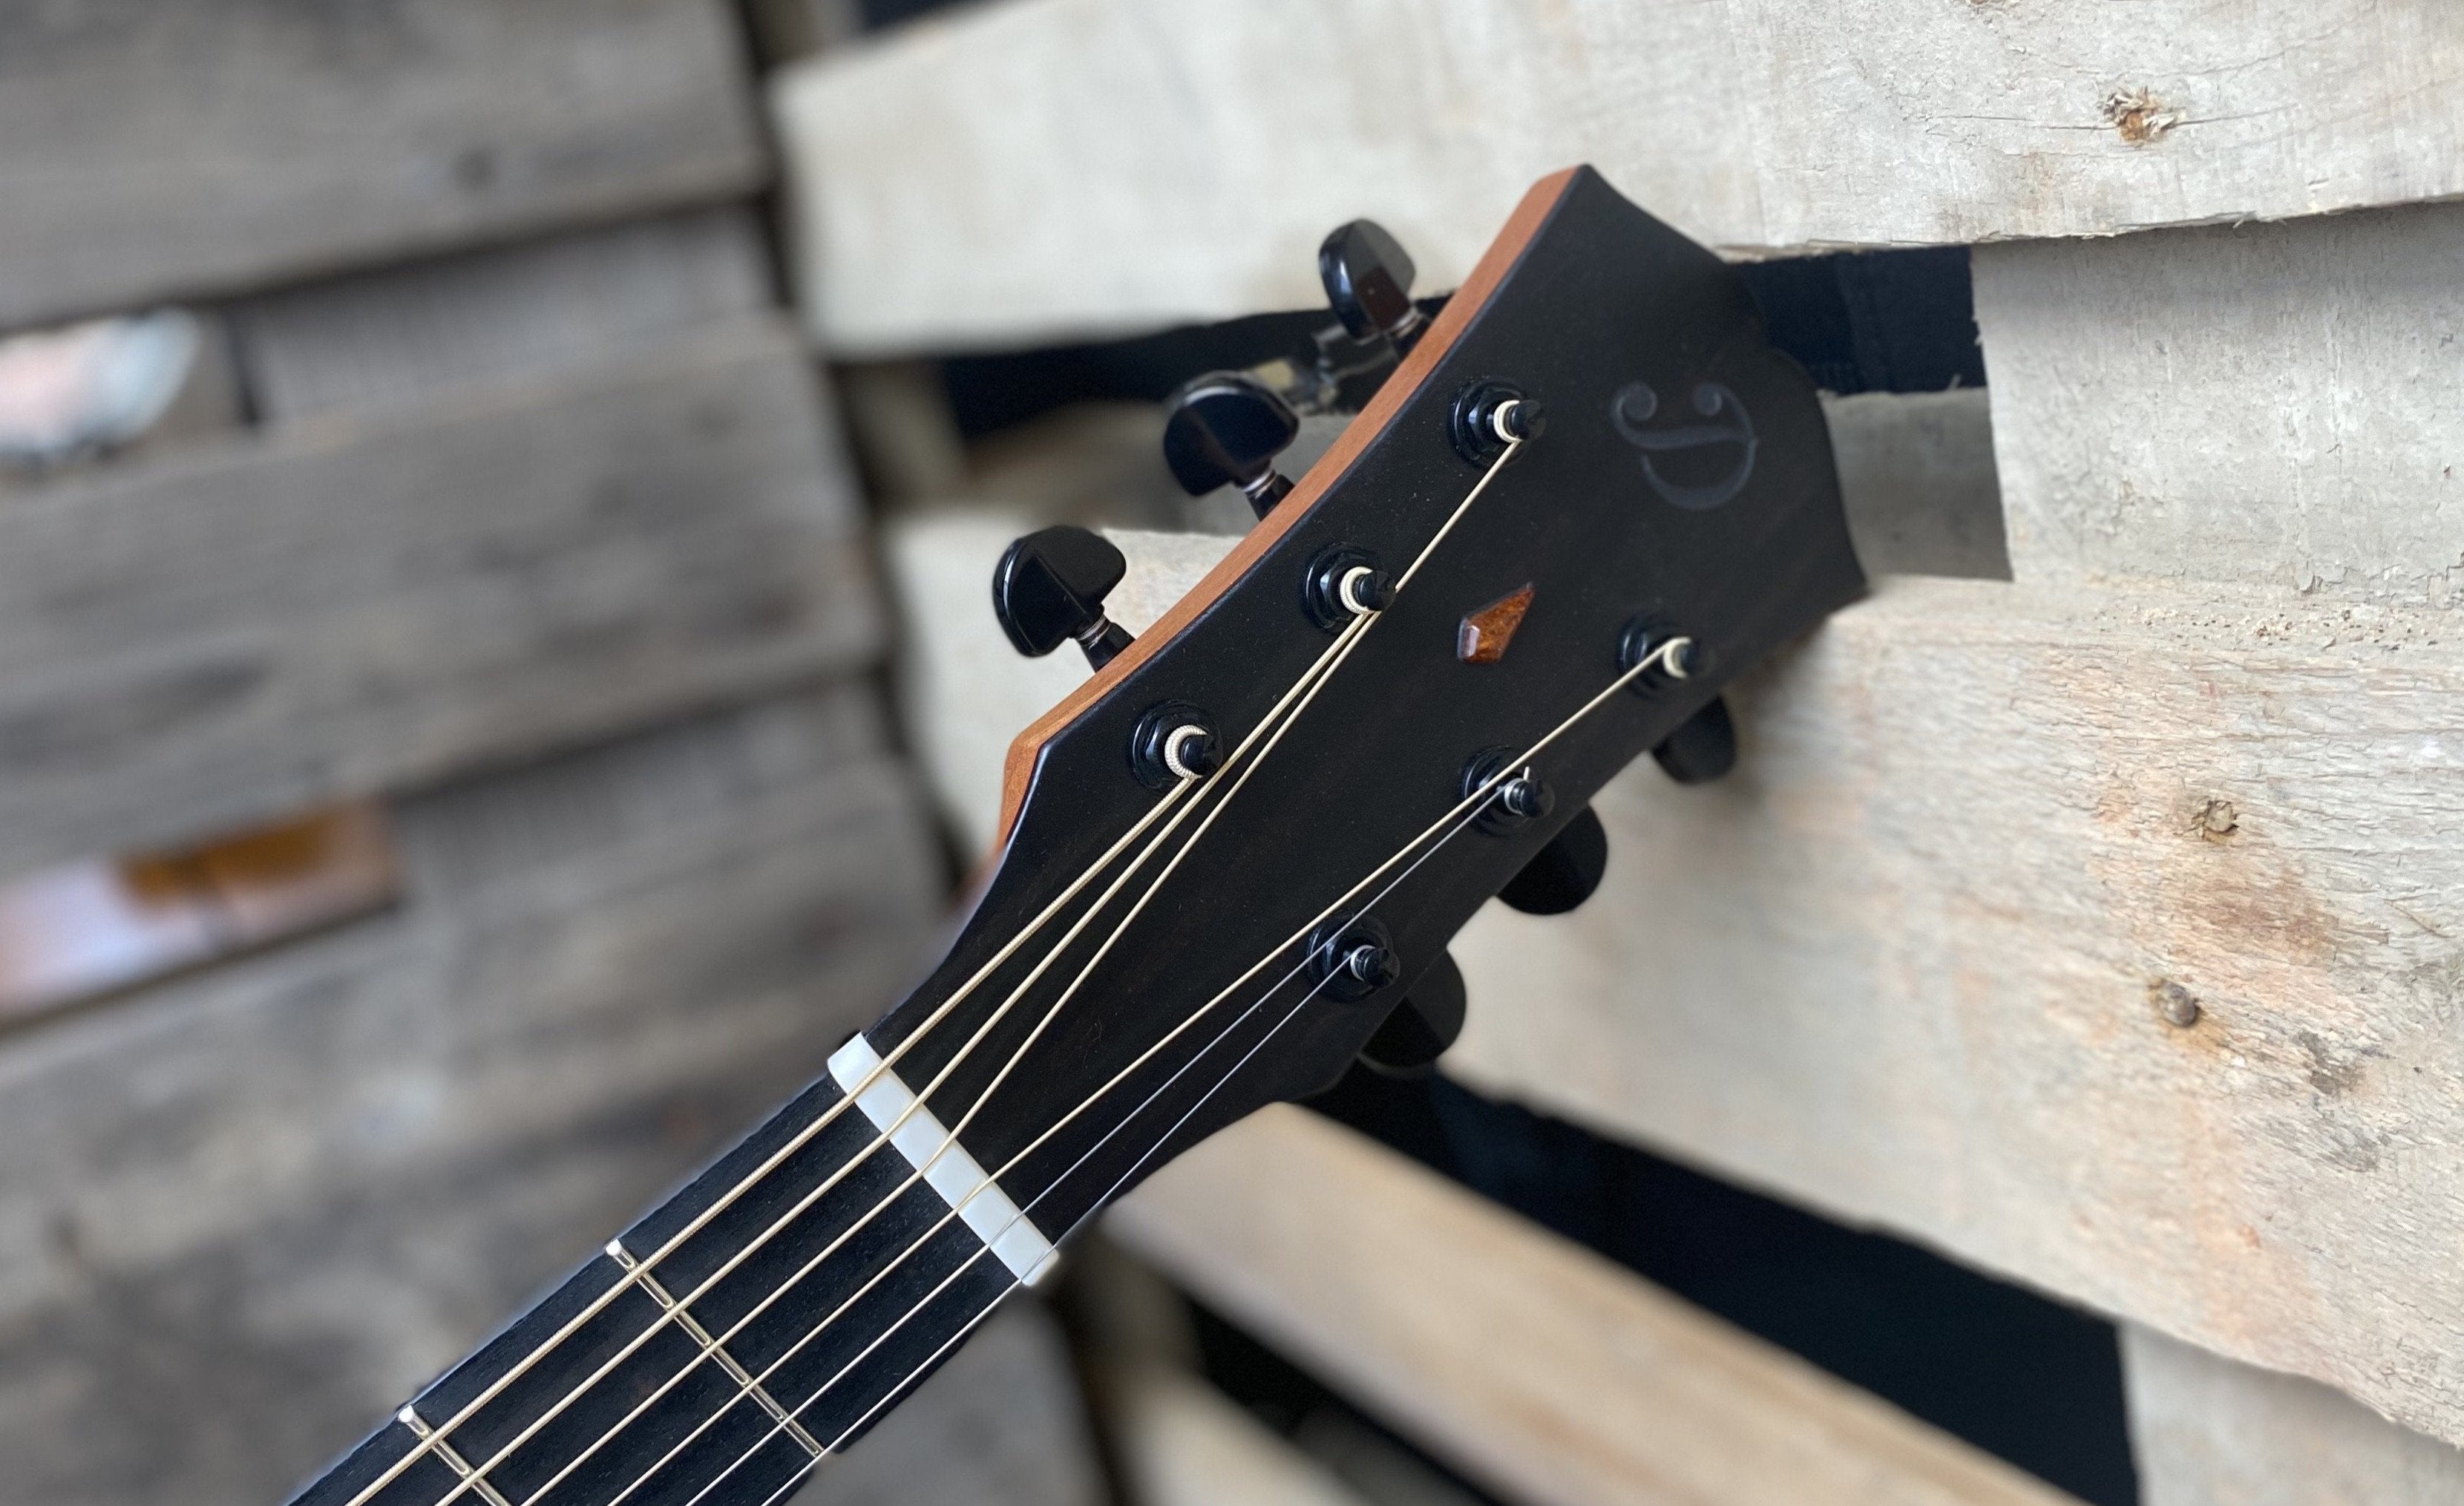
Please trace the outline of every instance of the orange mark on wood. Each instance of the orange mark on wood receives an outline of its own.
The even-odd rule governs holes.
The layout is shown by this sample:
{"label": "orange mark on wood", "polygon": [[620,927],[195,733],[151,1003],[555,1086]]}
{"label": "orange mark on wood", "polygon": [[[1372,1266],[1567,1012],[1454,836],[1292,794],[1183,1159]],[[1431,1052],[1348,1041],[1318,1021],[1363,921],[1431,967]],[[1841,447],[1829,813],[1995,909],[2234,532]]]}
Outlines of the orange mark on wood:
{"label": "orange mark on wood", "polygon": [[1464,616],[1458,629],[1457,656],[1465,663],[1498,663],[1529,610],[1534,597],[1534,587],[1528,583],[1516,590]]}
{"label": "orange mark on wood", "polygon": [[377,909],[393,899],[399,879],[382,809],[364,803],[332,808],[187,850],[66,864],[0,883],[0,1020],[34,1015],[121,990]]}
{"label": "orange mark on wood", "polygon": [[1308,513],[1398,414],[1494,293],[1544,224],[1580,169],[1569,167],[1543,179],[1529,190],[1495,240],[1414,348],[1331,449],[1270,513],[1185,596],[1120,653],[1014,740],[1007,755],[995,852],[1007,842],[1023,804],[1037,760],[1047,741],[1094,706],[1136,668],[1191,625]]}

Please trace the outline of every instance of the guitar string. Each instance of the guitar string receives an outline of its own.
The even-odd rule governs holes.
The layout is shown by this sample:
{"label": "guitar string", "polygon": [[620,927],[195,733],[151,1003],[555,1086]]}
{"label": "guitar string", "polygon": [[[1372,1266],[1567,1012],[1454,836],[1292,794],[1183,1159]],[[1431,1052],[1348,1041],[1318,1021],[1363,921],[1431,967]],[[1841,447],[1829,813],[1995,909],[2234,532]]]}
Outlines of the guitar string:
{"label": "guitar string", "polygon": [[[1215,804],[1205,818],[1160,871],[1150,881],[1146,889],[1133,906],[1121,919],[1087,963],[1079,971],[1064,990],[1045,1009],[1041,1018],[1028,1034],[1012,1052],[1001,1069],[986,1086],[979,1090],[971,1103],[955,1124],[948,1127],[931,1155],[918,1165],[904,1182],[888,1193],[869,1210],[809,1258],[803,1266],[778,1285],[755,1306],[740,1317],[723,1332],[715,1337],[712,1348],[703,1352],[633,1406],[630,1410],[611,1424],[572,1460],[526,1497],[523,1506],[539,1499],[583,1463],[618,1436],[646,1411],[691,1374],[704,1359],[708,1359],[776,1302],[784,1297],[787,1293],[878,1217],[889,1209],[913,1186],[928,1176],[935,1165],[957,1144],[957,1137],[972,1124],[976,1118],[989,1102],[993,1095],[1007,1079],[1050,1025],[1085,983],[1111,949],[1121,938],[1179,865],[1196,847],[1213,822],[1227,808],[1252,775],[1263,766],[1283,737],[1298,720],[1301,714],[1314,698],[1318,690],[1331,681],[1332,675],[1358,641],[1370,619],[1369,615],[1362,615],[1348,626],[1345,634],[1336,641],[1342,652],[1322,658],[1324,673],[1316,676],[1315,682],[1292,708],[1290,714],[1283,720],[1247,765]],[[926,1103],[931,1094],[938,1088],[964,1056],[966,1051],[970,1051],[993,1026],[998,1024],[1001,1013],[1014,1004],[1042,974],[1040,966],[1003,1005],[978,1031],[976,1037],[970,1040],[961,1054],[914,1096],[914,1100],[890,1128],[893,1130]],[[873,1278],[874,1283],[885,1276],[909,1254],[932,1237],[953,1218],[957,1217],[966,1202],[972,1201],[975,1193],[971,1192],[968,1198],[947,1214],[895,1260]],[[869,1291],[873,1283],[869,1283],[847,1299],[839,1310],[824,1320],[825,1325],[833,1320],[850,1305]],[[1046,965],[1060,955],[1060,950],[1070,942],[1078,933],[1078,928],[1074,928],[1055,945],[1054,951],[1046,960]],[[500,1450],[498,1457],[512,1448],[517,1446],[536,1430],[536,1424],[533,1428],[512,1441],[505,1450]],[[1099,907],[1108,901],[1114,891],[1109,891],[1095,901],[1095,906]],[[498,1459],[493,1458],[481,1466],[473,1474],[494,1467]],[[1168,827],[1158,837],[1158,841],[1169,835],[1177,822]],[[1183,816],[1198,808],[1197,804],[1183,808]],[[693,1298],[689,1296],[678,1302],[680,1308]],[[583,1384],[584,1388],[595,1382],[595,1376]],[[1095,913],[1090,908],[1089,917],[1082,918],[1081,926]],[[703,1288],[696,1288],[694,1297],[708,1286],[705,1282]],[[1248,745],[1245,741],[1242,747],[1244,752]],[[693,1436],[698,1436],[698,1428]],[[567,1397],[567,1403],[574,1398]]]}
{"label": "guitar string", "polygon": [[[664,1259],[829,1124],[908,1052],[922,1042],[925,1036],[1067,903],[1133,841],[1197,782],[1184,782],[1150,811],[1019,933],[875,1067],[861,1081],[810,1126],[797,1134],[756,1169],[612,1285],[551,1336],[451,1416],[418,1440],[416,1446],[354,1495],[348,1506],[363,1506],[418,1459],[441,1445],[460,1426],[623,1293],[648,1275]],[[1416,574],[1437,547],[1522,448],[1523,440],[1511,439],[1428,542],[1397,583],[1397,591]],[[1235,760],[1331,656],[1349,652],[1346,640],[1354,640],[1378,614],[1367,613],[1357,616],[1277,703],[1234,754]],[[486,1477],[487,1472],[517,1444],[508,1444],[492,1461],[466,1475],[438,1506],[443,1506]],[[691,1296],[663,1311],[631,1349],[690,1306]],[[596,1376],[557,1404],[560,1411],[600,1377]],[[1130,867],[1133,872],[1162,841],[1161,834]],[[887,1143],[891,1132],[886,1131],[859,1159]],[[910,1114],[924,1101],[920,1094],[909,1108]],[[781,1227],[775,1226],[762,1236],[763,1242]],[[852,1169],[852,1162],[839,1176]],[[900,1124],[909,1115],[901,1114]]]}
{"label": "guitar string", "polygon": [[[1240,1014],[1227,1023],[1190,1058],[1153,1090],[1012,1217],[1012,1226],[1052,1194],[1123,1131],[1135,1123],[1140,1116],[1191,1071],[1204,1061],[1217,1046],[1229,1038],[1281,990],[1309,965],[1308,956],[1258,995]],[[1321,994],[1331,980],[1322,980],[1296,1003],[1228,1069],[1133,1163],[1132,1167],[1112,1184],[1061,1237],[1066,1241],[1115,1197],[1171,1138],[1177,1133],[1286,1026]],[[836,1452],[909,1384],[927,1370],[996,1309],[1021,1284],[1015,1277],[919,1366],[898,1382],[825,1449],[825,1454]],[[787,1414],[790,1422],[815,1404],[884,1342],[923,1311],[979,1260],[989,1248],[977,1251],[828,1379],[815,1393]],[[1365,910],[1382,901],[1463,830],[1473,825],[1478,819],[1477,811],[1467,815],[1374,897]],[[684,1504],[694,1506],[733,1472],[767,1447],[784,1428],[776,1425]],[[1035,1151],[1089,1105],[1085,1103],[1052,1126],[1002,1166],[1001,1175]],[[660,1468],[683,1451],[681,1443],[607,1504],[621,1506],[621,1502]],[[756,1379],[757,1385],[822,1330],[815,1328]],[[751,1392],[745,1388],[721,1407],[721,1415]],[[1284,947],[1278,946],[1269,956],[1280,955]],[[913,1247],[899,1258],[914,1251]],[[1212,1001],[1199,1014],[1212,1008]]]}
{"label": "guitar string", "polygon": [[[1047,1007],[1041,1020],[921,1166],[832,1242],[790,1280],[799,1280],[883,1212],[928,1174],[1026,1053],[1208,830],[1353,650],[1382,613],[1373,611],[1357,613],[1234,752],[1207,787],[1220,787],[1221,778],[1264,735],[1268,741],[1160,872],[1061,996]],[[1181,808],[1137,857],[1088,909],[935,1077],[918,1092],[891,1124],[842,1169],[810,1192],[756,1239],[667,1310],[652,1323],[466,1475],[437,1505],[446,1506],[467,1490],[477,1488],[490,1473],[609,1374],[709,1290],[891,1139],[960,1065],[1102,910],[1148,856],[1157,850],[1201,802],[1195,801]],[[1521,447],[1514,440],[1501,453],[1414,559],[1403,579],[1415,574]],[[594,1453],[716,1348],[698,1353],[693,1362],[591,1443],[583,1457]],[[581,1461],[575,1460],[527,1498],[537,1500]],[[715,1341],[718,1346],[762,1309],[757,1309]],[[785,1292],[783,1284],[761,1303],[764,1309]]]}
{"label": "guitar string", "polygon": [[[889,1125],[823,1182],[803,1195],[757,1236],[670,1306],[663,1304],[661,1316],[604,1361],[599,1366],[462,1477],[435,1506],[447,1506],[466,1492],[478,1489],[495,1470],[597,1384],[689,1310],[691,1306],[822,1198],[893,1140],[896,1133],[964,1061],[990,1031],[1096,918],[1149,857],[1161,848],[1187,816],[1199,808],[1199,800],[1193,800],[1177,812],[1049,949],[1037,965],[926,1086]],[[1356,631],[1366,619],[1355,619],[1303,675],[1293,691],[1320,686],[1340,659],[1336,651],[1356,639]],[[843,1245],[924,1178],[931,1163],[916,1170],[851,1227],[840,1234],[816,1261]],[[1229,770],[1276,721],[1263,720],[1216,772],[1220,775]],[[1292,703],[1290,692],[1268,712],[1269,719],[1280,717],[1280,725],[1287,726],[1301,706],[1308,704],[1308,695],[1285,716],[1285,708]],[[839,1105],[854,1101],[887,1066],[887,1062],[865,1078]],[[621,1421],[617,1428],[602,1434],[585,1451],[584,1458],[612,1438],[627,1424]],[[571,1466],[526,1497],[525,1503],[539,1498],[570,1470]],[[713,1349],[703,1351],[685,1370],[671,1378],[671,1384],[681,1380],[701,1361],[716,1351]],[[1212,781],[1184,780],[1174,794],[1202,786],[1212,786]],[[918,1036],[948,1011],[947,1005],[918,1030]],[[1215,807],[1218,814],[1230,798],[1229,792]],[[1243,780],[1259,765],[1254,761],[1243,772]],[[722,1347],[735,1329],[715,1340]],[[905,1044],[888,1058],[895,1061],[905,1049]],[[937,1148],[933,1160],[937,1161],[940,1152]],[[945,1138],[943,1149],[952,1141]],[[641,1261],[646,1268],[652,1262]]]}
{"label": "guitar string", "polygon": [[744,1179],[619,1279],[443,1423],[432,1427],[411,1449],[350,1498],[344,1506],[363,1506],[413,1465],[449,1440],[449,1435],[625,1293],[639,1284],[653,1268],[838,1118],[935,1024],[986,979],[1177,802],[1189,786],[1184,784],[1167,794],[1039,914],[859,1084],[856,1092],[842,1097],[808,1127],[792,1137]]}
{"label": "guitar string", "polygon": [[[952,1219],[962,1216],[965,1207],[987,1189],[997,1185],[1000,1179],[1039,1150],[1060,1132],[1110,1094],[1112,1090],[1138,1071],[1182,1033],[1195,1025],[1232,993],[1233,988],[1226,988],[1203,1005],[1179,1026],[1123,1068],[1015,1154],[1000,1167],[986,1175],[983,1181],[954,1207],[921,1234],[905,1250],[890,1261],[861,1287],[841,1302],[840,1306],[825,1317],[794,1345],[776,1359],[752,1380],[752,1386],[759,1386],[806,1344],[823,1333],[896,1269],[932,1240]],[[1223,1039],[1240,1027],[1255,1009],[1302,971],[1309,963],[1305,957],[1302,962],[1274,984],[1246,1010],[1228,1024],[1186,1062],[1127,1115],[1121,1122],[1109,1132],[1060,1175],[1013,1217],[1012,1224],[1052,1192],[1086,1161],[1152,1104],[1155,1097],[1168,1089],[1196,1065]],[[679,1453],[724,1415],[727,1409],[751,1393],[751,1387],[745,1387],[711,1417],[705,1420],[676,1444],[627,1489],[609,1501],[606,1506],[618,1506],[632,1490]],[[1434,848],[1390,883],[1371,903],[1375,903],[1402,882],[1436,852]],[[910,1311],[874,1341],[874,1346],[885,1340],[915,1313]],[[983,1248],[971,1256],[966,1264],[970,1266],[992,1247],[989,1239]],[[812,1269],[809,1265],[789,1280],[788,1286],[799,1280]],[[1268,954],[1269,961],[1290,943],[1287,940]],[[1007,1232],[1009,1225],[1004,1225],[1002,1229],[993,1237],[997,1239]],[[1254,966],[1243,979],[1254,976],[1256,970]],[[835,1383],[837,1376],[825,1384],[824,1389]],[[805,1405],[820,1398],[818,1392]],[[935,1296],[941,1289],[935,1288]],[[627,1424],[619,1423],[619,1428]]]}
{"label": "guitar string", "polygon": [[[1496,772],[1464,797],[1464,800],[1446,815],[1409,842],[1402,849],[1398,850],[1397,853],[1368,877],[1356,884],[1300,931],[1276,947],[1234,983],[1231,986],[1199,1010],[1190,1020],[1183,1023],[1183,1026],[1172,1032],[1175,1036],[1213,1008],[1214,1004],[1226,997],[1234,988],[1237,988],[1275,956],[1280,955],[1286,945],[1305,935],[1356,895],[1371,882],[1375,882],[1376,878],[1404,855],[1449,821],[1461,815],[1463,818],[1441,840],[1433,846],[1376,896],[1364,909],[1372,909],[1414,872],[1424,863],[1463,829],[1478,819],[1476,814],[1465,814],[1467,811],[1472,811],[1477,805],[1484,804],[1491,796],[1496,787],[1512,771],[1529,766],[1530,762],[1614,696],[1630,684],[1639,676],[1652,670],[1655,667],[1665,667],[1673,672],[1675,670],[1675,655],[1692,643],[1690,638],[1678,636],[1664,642],[1615,679],[1602,690],[1588,700],[1575,711],[1518,757],[1507,761],[1497,773]],[[875,1340],[825,1384],[823,1388],[815,1393],[813,1397],[809,1398],[787,1414],[786,1418],[753,1445],[753,1448],[723,1471],[721,1474],[705,1486],[692,1500],[697,1501],[721,1479],[764,1447],[790,1423],[791,1423],[896,1330],[933,1301],[960,1273],[982,1256],[990,1248],[990,1241],[987,1242],[984,1250],[979,1250],[975,1254],[972,1255],[949,1277],[946,1278],[906,1314],[891,1326],[891,1327]],[[1116,1134],[1130,1122],[1133,1122],[1137,1115],[1159,1094],[1193,1065],[1203,1058],[1206,1052],[1210,1052],[1216,1044],[1224,1039],[1237,1027],[1300,971],[1300,966],[1306,966],[1308,964],[1306,957],[1300,966],[1296,966],[1291,972],[1288,972],[1263,993],[1254,1003],[1203,1048],[1192,1058],[1192,1061],[1186,1064],[1168,1080],[1161,1088],[1160,1087],[1026,1206],[1031,1208],[1059,1185],[1065,1180],[1071,1174],[1110,1140],[1112,1134]],[[750,1387],[739,1391],[739,1394],[722,1406],[719,1411],[694,1429],[693,1433],[650,1467],[650,1470],[627,1487],[609,1506],[621,1501],[671,1458],[675,1457],[693,1439],[745,1396],[750,1394]],[[1205,1101],[1203,1098],[1177,1121],[1172,1129],[1124,1177],[1103,1199],[1100,1199],[1084,1218],[1072,1226],[1071,1231],[1065,1232],[1064,1240],[1079,1227],[1083,1226],[1086,1217],[1091,1217],[1094,1211],[1100,1210],[1102,1205],[1117,1192],[1118,1188],[1139,1170],[1155,1152],[1169,1141],[1170,1136],[1176,1132]],[[925,1364],[906,1379],[904,1379],[885,1394],[884,1402],[882,1404],[876,1404],[875,1409],[877,1412],[879,1406],[885,1405],[890,1398],[894,1398],[918,1374],[939,1361],[938,1359],[990,1312],[991,1308],[988,1306],[983,1313],[980,1313],[958,1331],[958,1333],[925,1362]],[[1037,1148],[1089,1105],[1084,1102],[1004,1165],[986,1179],[987,1186]],[[1207,1097],[1221,1087],[1223,1081],[1228,1081],[1231,1075],[1235,1075],[1276,1030],[1279,1030],[1295,1013],[1316,995],[1313,989],[1309,998],[1305,998],[1301,1003],[1286,1015],[1269,1033],[1252,1046],[1251,1051],[1236,1065],[1224,1078],[1209,1089]],[[756,1386],[804,1344],[827,1326],[829,1322],[835,1319],[837,1313],[834,1313],[811,1333],[799,1340],[799,1343],[766,1368],[759,1377],[757,1377],[755,1381]],[[860,1429],[872,1415],[869,1411],[848,1429],[847,1433],[844,1433],[824,1451],[834,1451],[856,1430]],[[1130,1072],[1153,1054],[1153,1049],[1096,1093],[1096,1095],[1090,1096],[1089,1103],[1094,1097],[1099,1097]],[[994,1298],[995,1305],[1019,1284],[1015,1278]],[[922,1244],[922,1239],[915,1246],[912,1246],[896,1259],[901,1261]],[[840,1313],[864,1294],[861,1291],[856,1296],[841,1306]],[[1021,1209],[1012,1222],[1017,1218],[1023,1218],[1027,1209]],[[928,1230],[924,1238],[929,1240],[934,1230]],[[866,1290],[869,1290],[872,1283],[868,1283]],[[877,1282],[880,1276],[876,1275],[874,1279]],[[973,1193],[967,1201],[972,1201]],[[979,1186],[978,1192],[983,1189]],[[940,1226],[935,1226],[935,1231]],[[894,1266],[897,1261],[891,1263]],[[686,1504],[692,1506],[692,1502]]]}

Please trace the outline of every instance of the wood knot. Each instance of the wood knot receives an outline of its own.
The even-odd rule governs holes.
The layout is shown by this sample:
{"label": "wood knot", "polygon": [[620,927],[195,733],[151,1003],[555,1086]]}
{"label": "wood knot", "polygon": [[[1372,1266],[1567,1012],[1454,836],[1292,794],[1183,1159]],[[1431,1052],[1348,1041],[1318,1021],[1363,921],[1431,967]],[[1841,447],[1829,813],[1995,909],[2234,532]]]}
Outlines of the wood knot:
{"label": "wood knot", "polygon": [[2172,980],[2157,979],[2147,985],[2147,997],[2158,1017],[2167,1025],[2180,1029],[2189,1029],[2199,1021],[2202,1012],[2199,1001],[2189,990]]}
{"label": "wood knot", "polygon": [[2221,842],[2233,833],[2238,826],[2238,810],[2231,801],[2212,797],[2204,804],[2193,818],[2190,827],[2202,839],[2212,842]]}
{"label": "wood knot", "polygon": [[2145,88],[2128,92],[2115,92],[2105,100],[2103,107],[2104,118],[2117,131],[2124,142],[2134,146],[2148,145],[2159,140],[2183,121],[2182,112],[2159,100]]}

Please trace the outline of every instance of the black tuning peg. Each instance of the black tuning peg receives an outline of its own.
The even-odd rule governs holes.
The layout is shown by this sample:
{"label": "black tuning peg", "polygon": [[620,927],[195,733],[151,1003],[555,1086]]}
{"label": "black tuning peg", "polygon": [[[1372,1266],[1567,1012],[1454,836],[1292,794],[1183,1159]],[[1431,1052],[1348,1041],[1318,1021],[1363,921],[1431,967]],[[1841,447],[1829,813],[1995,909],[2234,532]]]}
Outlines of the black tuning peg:
{"label": "black tuning peg", "polygon": [[1512,908],[1532,915],[1557,915],[1573,910],[1591,897],[1604,875],[1608,851],[1604,828],[1589,807],[1585,807],[1499,891],[1498,898]]}
{"label": "black tuning peg", "polygon": [[1666,774],[1680,784],[1690,785],[1711,782],[1729,772],[1736,760],[1736,744],[1733,723],[1723,698],[1714,698],[1652,750],[1654,757]]}
{"label": "black tuning peg", "polygon": [[1409,294],[1416,273],[1412,260],[1393,235],[1374,221],[1361,218],[1335,229],[1322,244],[1318,255],[1321,279],[1332,309],[1348,332],[1357,341],[1379,337],[1392,341],[1398,351],[1408,351],[1428,322]]}
{"label": "black tuning peg", "polygon": [[1219,370],[1192,380],[1173,395],[1163,439],[1164,456],[1177,480],[1193,496],[1203,496],[1225,484],[1239,485],[1262,519],[1293,488],[1290,480],[1273,468],[1274,458],[1294,440],[1300,422],[1287,404],[1265,385],[1243,373]]}
{"label": "black tuning peg", "polygon": [[1457,964],[1442,951],[1416,981],[1358,1054],[1363,1064],[1381,1074],[1397,1076],[1424,1075],[1460,1034],[1466,1012],[1466,988]]}
{"label": "black tuning peg", "polygon": [[1022,537],[1009,545],[996,567],[992,583],[995,613],[1013,645],[1024,655],[1041,657],[1071,638],[1079,643],[1092,667],[1099,669],[1133,641],[1129,633],[1103,614],[1102,601],[1126,574],[1127,560],[1111,543],[1086,528],[1060,524]]}

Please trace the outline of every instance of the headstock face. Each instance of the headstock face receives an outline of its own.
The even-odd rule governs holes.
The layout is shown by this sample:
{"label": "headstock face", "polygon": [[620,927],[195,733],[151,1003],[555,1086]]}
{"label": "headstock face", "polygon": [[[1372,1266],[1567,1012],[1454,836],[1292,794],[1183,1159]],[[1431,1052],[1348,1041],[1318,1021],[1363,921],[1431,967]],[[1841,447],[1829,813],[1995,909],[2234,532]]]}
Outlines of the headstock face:
{"label": "headstock face", "polygon": [[[981,1099],[964,1138],[1045,1229],[1062,1230],[1184,1144],[1274,1098],[1301,1096],[1331,1082],[1460,927],[1623,766],[1661,742],[1746,669],[1862,590],[1839,504],[1825,422],[1809,380],[1767,343],[1756,307],[1734,272],[1577,167],[1536,186],[1485,258],[1337,445],[1185,602],[1022,738],[1013,751],[1004,844],[946,962],[869,1036],[884,1052],[913,1036],[901,1073],[912,1083],[938,1077],[981,1028],[935,1097],[947,1123]],[[1133,755],[1142,728],[1200,717],[1233,748],[1321,661],[1336,635],[1309,603],[1309,582],[1338,550],[1399,575],[1488,472],[1502,444],[1463,431],[1462,411],[1499,389],[1544,405],[1547,427],[1515,453],[1275,741],[1186,794],[1194,812],[1089,916],[1109,878],[1088,884],[936,1027],[921,1025],[1165,798]],[[1689,678],[1649,675],[1601,702],[1530,762],[1554,797],[1547,814],[1465,824],[1389,863],[1464,798],[1466,766],[1527,750],[1619,677],[1621,645],[1637,628],[1690,637],[1705,653]],[[1370,916],[1400,965],[1385,987],[1322,986],[1306,950],[1319,913],[1371,874],[1378,881],[1338,908],[1333,925]]]}

